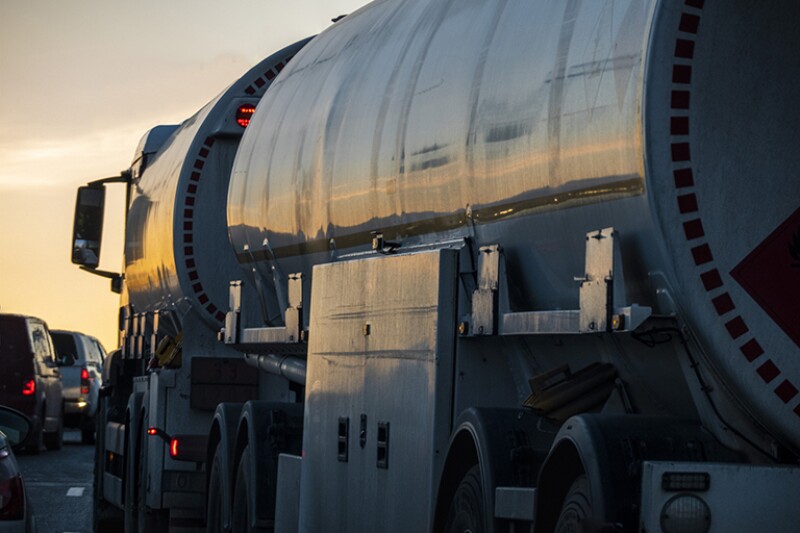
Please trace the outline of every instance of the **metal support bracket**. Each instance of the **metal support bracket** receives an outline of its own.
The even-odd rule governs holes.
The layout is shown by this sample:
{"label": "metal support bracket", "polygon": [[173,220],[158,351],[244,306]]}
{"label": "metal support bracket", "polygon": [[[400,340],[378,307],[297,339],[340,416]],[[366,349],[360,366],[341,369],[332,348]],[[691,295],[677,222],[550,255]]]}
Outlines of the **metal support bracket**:
{"label": "metal support bracket", "polygon": [[243,282],[238,280],[230,282],[229,291],[229,309],[226,314],[225,327],[221,329],[218,336],[224,343],[254,353],[306,353],[307,330],[303,329],[303,304],[302,300],[303,286],[303,278],[301,273],[289,275],[288,282],[288,306],[285,311],[285,326],[275,327],[246,328],[241,324],[242,308],[242,292]]}
{"label": "metal support bracket", "polygon": [[624,283],[618,233],[612,228],[607,228],[586,234],[586,251],[584,275],[576,280],[581,282],[579,290],[579,310],[555,310],[520,312],[506,312],[503,270],[502,250],[498,245],[480,247],[478,277],[478,288],[473,292],[472,299],[471,327],[459,327],[463,336],[495,335],[572,334],[607,332],[625,332],[634,330],[651,316],[651,308],[637,305],[616,306],[624,300]]}

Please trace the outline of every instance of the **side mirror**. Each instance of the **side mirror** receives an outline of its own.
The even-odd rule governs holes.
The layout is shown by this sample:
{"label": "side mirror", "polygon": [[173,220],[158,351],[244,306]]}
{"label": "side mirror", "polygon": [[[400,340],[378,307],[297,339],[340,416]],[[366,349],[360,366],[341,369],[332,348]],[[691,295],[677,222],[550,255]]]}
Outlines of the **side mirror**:
{"label": "side mirror", "polygon": [[31,421],[23,414],[13,409],[4,406],[0,406],[0,429],[7,439],[13,448],[18,448],[24,445],[30,433],[31,425]]}
{"label": "side mirror", "polygon": [[76,362],[76,356],[70,353],[66,353],[61,355],[60,356],[58,362],[58,366],[73,366]]}
{"label": "side mirror", "polygon": [[93,269],[99,265],[102,236],[105,194],[105,186],[84,186],[79,188],[76,201],[73,232],[72,262]]}

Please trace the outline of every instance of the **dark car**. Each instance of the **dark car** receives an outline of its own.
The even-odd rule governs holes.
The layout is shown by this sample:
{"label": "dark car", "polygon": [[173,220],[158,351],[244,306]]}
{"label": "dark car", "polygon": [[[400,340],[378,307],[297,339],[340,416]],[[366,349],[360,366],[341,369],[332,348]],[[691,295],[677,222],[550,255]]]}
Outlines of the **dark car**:
{"label": "dark car", "polygon": [[0,533],[35,533],[35,520],[26,493],[23,479],[13,452],[13,448],[23,445],[30,434],[31,422],[25,415],[7,407],[0,406]]}
{"label": "dark car", "polygon": [[65,426],[81,429],[82,443],[89,444],[94,442],[95,430],[95,417],[98,405],[99,390],[102,385],[103,362],[106,355],[104,348],[96,338],[79,332],[52,330],[51,333],[59,358],[72,355],[76,362],[71,366],[64,366],[61,370],[61,377],[65,407]]}
{"label": "dark car", "polygon": [[[44,445],[50,450],[61,449],[63,440],[64,405],[60,369],[50,334],[45,322],[35,317],[9,314],[0,314],[0,404],[14,408],[30,418],[32,425],[31,433],[26,450],[38,454]],[[72,360],[66,360],[61,363],[70,364]]]}

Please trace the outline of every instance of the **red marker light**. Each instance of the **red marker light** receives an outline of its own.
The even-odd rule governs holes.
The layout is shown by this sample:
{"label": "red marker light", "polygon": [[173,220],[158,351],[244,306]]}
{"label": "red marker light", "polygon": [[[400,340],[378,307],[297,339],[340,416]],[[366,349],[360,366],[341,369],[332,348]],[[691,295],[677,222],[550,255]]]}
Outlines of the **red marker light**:
{"label": "red marker light", "polygon": [[170,443],[170,454],[173,458],[178,456],[179,452],[178,448],[179,446],[179,440],[175,438],[173,438]]}
{"label": "red marker light", "polygon": [[157,428],[153,427],[149,427],[147,431],[148,435],[153,436],[157,435],[158,433],[158,432]]}
{"label": "red marker light", "polygon": [[236,112],[236,120],[237,124],[244,128],[248,126],[250,122],[251,118],[255,111],[256,107],[251,104],[244,104],[239,106]]}
{"label": "red marker light", "polygon": [[27,381],[23,384],[22,394],[26,396],[32,395],[35,394],[36,384],[35,385],[35,380],[32,379]]}

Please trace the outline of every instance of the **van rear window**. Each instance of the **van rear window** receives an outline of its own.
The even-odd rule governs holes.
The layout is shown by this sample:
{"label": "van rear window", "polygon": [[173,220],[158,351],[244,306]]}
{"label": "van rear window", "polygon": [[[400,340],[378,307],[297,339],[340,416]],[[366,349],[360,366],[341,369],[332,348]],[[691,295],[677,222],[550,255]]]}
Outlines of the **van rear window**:
{"label": "van rear window", "polygon": [[0,359],[15,358],[30,358],[31,350],[25,321],[22,317],[8,316],[0,316]]}
{"label": "van rear window", "polygon": [[78,351],[75,342],[75,338],[72,334],[51,332],[51,336],[55,346],[56,351],[59,357],[65,354],[72,354],[75,358],[79,357]]}

